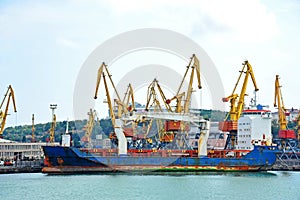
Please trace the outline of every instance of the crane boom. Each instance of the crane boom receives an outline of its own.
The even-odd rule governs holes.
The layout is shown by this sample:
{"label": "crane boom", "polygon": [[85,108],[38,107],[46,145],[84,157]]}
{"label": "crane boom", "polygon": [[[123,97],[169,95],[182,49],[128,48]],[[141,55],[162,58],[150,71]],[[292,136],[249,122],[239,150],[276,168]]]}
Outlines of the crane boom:
{"label": "crane boom", "polygon": [[[13,89],[10,84],[4,96],[4,98],[1,103],[0,108],[0,138],[4,138],[3,137],[2,133],[3,134],[6,121],[7,116],[8,114],[8,110],[10,102],[11,97],[12,99],[12,100],[14,108],[14,112],[17,112],[16,108],[15,99],[15,98]],[[4,103],[7,98],[7,101],[4,113],[2,110],[1,110]]]}
{"label": "crane boom", "polygon": [[[133,89],[131,84],[129,83],[126,93],[125,93],[123,101],[125,110],[124,110],[126,114],[127,110],[132,111],[136,110],[135,109],[134,94]],[[131,98],[131,106],[129,110],[128,108],[130,100]]]}
{"label": "crane boom", "polygon": [[[198,59],[194,53],[192,56],[185,72],[182,80],[176,94],[172,99],[174,99],[175,97],[177,100],[181,100],[181,98],[185,95],[186,95],[185,100],[183,107],[183,111],[184,113],[188,113],[189,111],[193,89],[193,83],[195,74],[196,72],[197,79],[197,83],[198,89],[201,89],[202,88],[201,84],[200,67],[200,63]],[[181,90],[184,82],[188,73],[189,69],[192,69],[191,72],[188,88],[186,93],[181,93]],[[180,107],[181,107],[181,102],[177,101],[177,103],[176,110],[181,112],[182,111]],[[177,97],[178,97],[180,98],[176,98]]]}
{"label": "crane boom", "polygon": [[255,89],[255,91],[257,91],[259,90],[257,86],[253,71],[252,67],[248,61],[245,61],[244,64],[243,70],[242,70],[243,72],[246,64],[247,67],[246,72],[243,73],[246,73],[244,81],[240,95],[237,107],[237,113],[236,120],[238,120],[239,119],[244,107],[244,98],[246,94],[247,85],[249,77],[250,74],[251,79]]}
{"label": "crane boom", "polygon": [[94,99],[97,99],[97,96],[100,84],[103,71],[103,68],[106,66],[104,62],[103,62],[101,66],[99,67],[97,75],[97,79],[95,92]]}
{"label": "crane boom", "polygon": [[[103,79],[105,90],[109,111],[112,122],[112,126],[115,127],[115,121],[116,117],[114,111],[113,106],[110,95],[106,78],[106,73],[109,78],[117,95],[117,102],[121,102],[121,101],[117,92],[116,88],[115,88],[112,80],[107,68],[107,65],[103,62],[98,70],[96,86],[95,92],[94,99],[97,99],[98,92],[101,80],[102,77]],[[105,67],[105,71],[104,69]]]}

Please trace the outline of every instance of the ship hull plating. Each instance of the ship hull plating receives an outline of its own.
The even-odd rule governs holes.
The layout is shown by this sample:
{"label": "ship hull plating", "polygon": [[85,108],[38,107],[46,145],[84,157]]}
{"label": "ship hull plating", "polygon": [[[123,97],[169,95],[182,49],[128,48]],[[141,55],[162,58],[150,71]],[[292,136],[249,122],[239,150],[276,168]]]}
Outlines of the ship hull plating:
{"label": "ship hull plating", "polygon": [[50,146],[44,146],[43,148],[45,155],[45,166],[42,171],[43,173],[52,174],[81,173],[114,172],[112,173],[123,172],[186,172],[209,171],[258,171],[263,170],[273,165],[276,160],[276,156],[275,151],[267,147],[256,147],[250,152],[240,157],[223,157],[219,158],[194,156],[187,153],[183,150],[181,154],[166,150],[150,152],[151,151],[145,152],[131,153],[131,155],[118,155],[111,150],[108,150],[99,152],[97,149],[87,150],[72,147]]}

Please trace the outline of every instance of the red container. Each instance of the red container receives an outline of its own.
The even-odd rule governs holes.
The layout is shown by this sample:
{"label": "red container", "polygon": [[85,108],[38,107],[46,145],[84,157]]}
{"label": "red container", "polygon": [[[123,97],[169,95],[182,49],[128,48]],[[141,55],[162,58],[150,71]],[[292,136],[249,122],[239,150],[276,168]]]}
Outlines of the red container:
{"label": "red container", "polygon": [[123,131],[125,135],[125,137],[133,137],[133,128],[123,128]]}
{"label": "red container", "polygon": [[165,124],[165,130],[168,131],[176,131],[180,130],[180,123],[181,125],[180,121],[166,121]]}
{"label": "red container", "polygon": [[165,134],[159,139],[163,142],[172,142],[174,139],[174,134]]}
{"label": "red container", "polygon": [[219,122],[219,130],[223,131],[224,132],[234,131],[237,130],[237,122],[235,121],[221,121],[223,122]]}
{"label": "red container", "polygon": [[294,130],[280,130],[278,134],[279,139],[280,138],[289,139],[296,139],[296,136]]}

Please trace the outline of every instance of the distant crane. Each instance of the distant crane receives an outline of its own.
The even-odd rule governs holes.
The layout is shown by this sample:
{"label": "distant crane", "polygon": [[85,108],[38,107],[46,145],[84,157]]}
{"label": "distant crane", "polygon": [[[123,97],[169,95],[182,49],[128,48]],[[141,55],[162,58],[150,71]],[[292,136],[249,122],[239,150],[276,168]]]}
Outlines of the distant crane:
{"label": "distant crane", "polygon": [[[255,88],[255,92],[259,90],[257,86],[255,78],[252,67],[248,61],[246,60],[243,64],[243,66],[237,81],[231,95],[222,99],[224,103],[230,101],[230,110],[224,121],[219,123],[219,129],[225,132],[229,132],[226,143],[225,148],[226,149],[229,145],[231,149],[235,148],[237,133],[237,122],[241,115],[244,108],[244,99],[247,94],[246,93],[249,76],[251,77],[253,84]],[[245,74],[243,84],[241,89],[240,94],[236,94],[236,90],[239,83],[243,74]],[[237,100],[238,96],[239,98],[237,103]]]}
{"label": "distant crane", "polygon": [[34,119],[34,114],[32,114],[32,135],[31,142],[36,142],[35,137],[35,132]]}
{"label": "distant crane", "polygon": [[[14,112],[17,112],[16,107],[14,93],[13,89],[10,84],[9,86],[6,93],[5,92],[4,98],[1,103],[0,108],[0,138],[3,138],[3,134],[5,126],[6,120],[6,118],[8,114],[8,110],[10,102],[10,99],[12,99],[14,108]],[[6,100],[7,100],[5,109],[6,110],[2,111],[2,107],[5,101]]]}
{"label": "distant crane", "polygon": [[294,157],[298,159],[298,156],[295,149],[297,145],[296,138],[294,130],[289,130],[287,124],[288,124],[286,116],[287,114],[287,110],[284,105],[283,99],[281,91],[281,86],[279,82],[279,75],[276,75],[275,84],[274,106],[278,108],[278,117],[279,129],[278,136],[279,140],[275,141],[279,146],[279,147],[282,151],[282,153],[279,158],[292,158]]}
{"label": "distant crane", "polygon": [[50,104],[50,109],[52,109],[52,121],[50,131],[50,138],[49,142],[52,143],[56,142],[55,141],[55,136],[56,120],[56,116],[54,112],[54,111],[57,107],[57,104]]}
{"label": "distant crane", "polygon": [[297,123],[296,129],[297,127],[298,141],[298,148],[300,148],[300,110],[299,112],[296,119]]}
{"label": "distant crane", "polygon": [[279,75],[276,75],[275,84],[275,90],[274,103],[274,107],[277,107],[278,109],[278,115],[279,121],[278,119],[279,124],[279,128],[278,137],[281,138],[290,138],[295,139],[295,134],[294,130],[288,130],[287,128],[287,124],[286,113],[287,111],[284,105],[284,104],[281,91],[281,87],[279,81]]}
{"label": "distant crane", "polygon": [[93,129],[95,124],[95,120],[97,116],[96,115],[96,111],[91,109],[90,110],[87,114],[88,114],[89,118],[85,127],[86,129],[85,136],[88,147],[91,147],[91,137]]}

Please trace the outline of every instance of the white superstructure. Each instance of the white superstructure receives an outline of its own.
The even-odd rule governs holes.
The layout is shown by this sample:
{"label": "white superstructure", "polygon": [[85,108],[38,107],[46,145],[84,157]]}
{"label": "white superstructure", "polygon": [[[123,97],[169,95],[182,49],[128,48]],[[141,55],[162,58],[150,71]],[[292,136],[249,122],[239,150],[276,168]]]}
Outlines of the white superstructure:
{"label": "white superstructure", "polygon": [[271,111],[269,110],[244,110],[242,115],[238,121],[237,144],[237,149],[244,150],[252,150],[254,144],[259,145],[270,145],[272,142],[271,122],[272,118]]}

